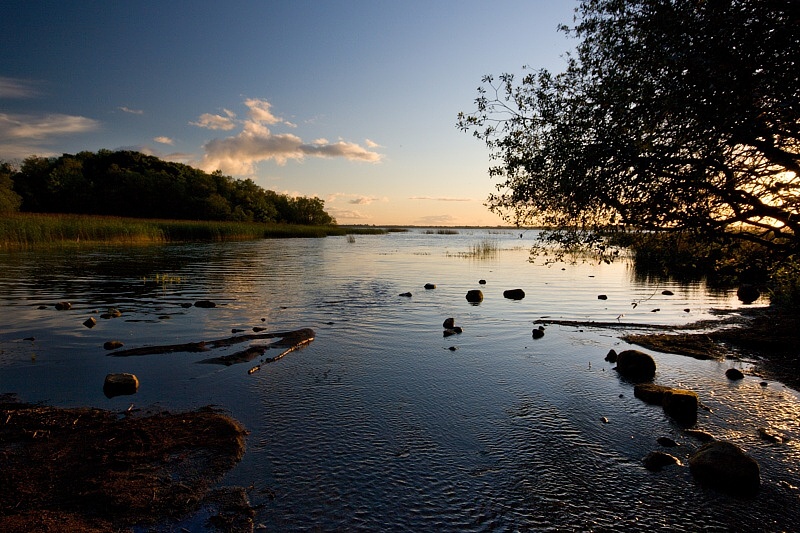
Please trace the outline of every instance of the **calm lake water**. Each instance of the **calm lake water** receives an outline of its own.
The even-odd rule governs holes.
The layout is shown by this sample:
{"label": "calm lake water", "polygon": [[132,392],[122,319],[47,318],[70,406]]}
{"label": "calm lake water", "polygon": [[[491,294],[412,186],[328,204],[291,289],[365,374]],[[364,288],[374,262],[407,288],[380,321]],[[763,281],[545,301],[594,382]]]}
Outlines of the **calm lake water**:
{"label": "calm lake water", "polygon": [[[761,463],[763,488],[755,499],[736,499],[696,486],[686,466],[649,473],[640,460],[659,448],[685,460],[700,444],[667,419],[661,409],[639,401],[604,358],[608,350],[629,347],[617,337],[632,330],[548,325],[543,339],[532,339],[533,322],[539,318],[625,322],[631,324],[685,324],[714,317],[713,309],[738,309],[734,294],[709,292],[703,284],[635,281],[624,260],[614,264],[534,265],[526,261],[533,233],[463,230],[456,235],[427,234],[418,228],[407,233],[341,238],[0,253],[0,392],[16,392],[21,400],[61,406],[92,406],[121,411],[132,405],[177,410],[216,404],[244,423],[250,431],[246,456],[222,483],[250,487],[251,503],[259,506],[255,522],[270,531],[318,530],[371,531],[800,531],[800,395],[782,384],[752,376],[733,384],[723,374],[728,367],[749,368],[745,362],[717,362],[652,352],[658,363],[657,384],[695,389],[710,411],[700,411],[697,427],[738,444]],[[313,327],[317,337],[310,346],[248,375],[256,361],[227,367],[197,362],[242,349],[242,345],[213,352],[111,357],[102,344],[119,339],[129,348],[220,339],[257,326],[276,331]],[[105,375],[112,372],[133,372],[142,382],[137,395],[105,398],[102,388]],[[792,438],[787,444],[770,444],[758,436],[758,427],[769,427]],[[487,240],[499,250],[489,258],[468,258],[471,248]],[[443,338],[442,321],[451,316],[464,332]],[[503,298],[504,289],[523,288],[527,296],[519,302]],[[482,289],[485,300],[473,306],[464,299],[469,289]],[[202,298],[217,302],[217,308],[181,307]],[[664,450],[655,439],[671,436],[681,446]],[[111,307],[123,311],[120,318],[99,318]],[[71,301],[72,310],[55,311],[58,301]],[[81,323],[96,316],[98,325],[90,330]]]}

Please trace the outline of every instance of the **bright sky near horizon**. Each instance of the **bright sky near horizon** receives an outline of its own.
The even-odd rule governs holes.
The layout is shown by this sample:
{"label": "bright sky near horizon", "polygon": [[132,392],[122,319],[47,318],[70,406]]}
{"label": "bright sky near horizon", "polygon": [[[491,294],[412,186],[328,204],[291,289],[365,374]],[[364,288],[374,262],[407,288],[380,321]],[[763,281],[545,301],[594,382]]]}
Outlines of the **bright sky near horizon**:
{"label": "bright sky near horizon", "polygon": [[472,112],[482,74],[521,73],[523,65],[559,71],[565,66],[565,53],[576,44],[557,29],[559,23],[572,23],[577,0],[416,0],[394,1],[364,0],[230,0],[223,2],[204,0],[76,1],[2,0],[0,14],[0,159],[18,162],[30,155],[46,156],[104,149],[132,149],[239,178],[251,178],[260,186],[282,193],[320,197],[340,224],[413,225],[496,225],[502,221],[483,205],[495,188],[488,174],[488,151],[483,143],[455,128],[458,111]]}

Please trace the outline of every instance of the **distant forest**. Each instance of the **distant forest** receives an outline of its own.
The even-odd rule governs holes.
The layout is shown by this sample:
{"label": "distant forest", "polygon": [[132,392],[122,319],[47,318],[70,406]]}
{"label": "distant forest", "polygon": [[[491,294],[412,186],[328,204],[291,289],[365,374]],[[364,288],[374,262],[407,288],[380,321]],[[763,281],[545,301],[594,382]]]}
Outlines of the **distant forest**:
{"label": "distant forest", "polygon": [[318,225],[329,225],[337,223],[324,209],[324,201],[318,198],[292,197],[264,189],[249,179],[242,180],[223,175],[221,171],[209,173],[183,164],[165,161],[139,152],[100,150],[96,153],[85,151],[74,155],[66,154],[59,157],[27,157],[18,168],[0,160],[0,212],[65,213],[165,219],[233,221]]}

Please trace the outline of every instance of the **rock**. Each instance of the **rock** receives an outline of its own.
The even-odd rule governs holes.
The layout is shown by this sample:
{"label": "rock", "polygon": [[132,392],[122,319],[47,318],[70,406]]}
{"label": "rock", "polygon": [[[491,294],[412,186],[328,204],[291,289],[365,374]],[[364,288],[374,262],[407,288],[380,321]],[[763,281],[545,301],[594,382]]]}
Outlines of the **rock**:
{"label": "rock", "polygon": [[657,440],[658,444],[665,447],[676,447],[679,445],[676,441],[671,438],[667,437],[659,437]]}
{"label": "rock", "polygon": [[786,436],[776,431],[772,430],[768,428],[758,428],[758,433],[762,439],[771,443],[778,444],[785,442],[789,440]]}
{"label": "rock", "polygon": [[519,300],[523,299],[526,295],[522,289],[512,289],[510,290],[506,290],[503,292],[503,296],[508,299]]}
{"label": "rock", "polygon": [[89,317],[88,319],[83,322],[83,325],[88,328],[93,328],[97,323],[96,319],[93,318],[95,317]]}
{"label": "rock", "polygon": [[758,463],[733,443],[725,441],[713,441],[704,445],[695,452],[689,459],[690,470],[696,481],[702,485],[717,489],[726,493],[736,495],[751,496],[757,493],[760,487],[760,469]]}
{"label": "rock", "polygon": [[208,300],[199,300],[194,303],[194,306],[200,308],[215,308],[216,304],[212,301]]}
{"label": "rock", "polygon": [[60,311],[63,310],[69,310],[72,308],[72,304],[69,302],[63,301],[65,302],[60,302],[55,304],[55,309]]}
{"label": "rock", "polygon": [[664,394],[671,388],[669,387],[648,383],[644,384],[637,384],[634,388],[634,396],[649,404],[658,405],[663,405]]}
{"label": "rock", "polygon": [[532,330],[532,338],[535,339],[539,339],[543,337],[545,333],[544,327],[543,326],[539,326],[538,328]]}
{"label": "rock", "polygon": [[479,303],[483,301],[483,293],[479,290],[475,289],[473,290],[469,290],[466,295],[466,300],[471,303]]}
{"label": "rock", "polygon": [[727,378],[734,381],[736,380],[740,380],[744,378],[744,374],[739,370],[735,368],[730,368],[726,370],[725,374]]}
{"label": "rock", "polygon": [[656,369],[656,364],[654,360],[650,355],[638,350],[625,350],[618,354],[616,370],[625,378],[636,381],[649,381],[654,377]]}
{"label": "rock", "polygon": [[410,292],[406,292],[404,293],[400,293],[399,296],[402,297],[412,297],[412,293]]}
{"label": "rock", "polygon": [[134,394],[138,391],[139,382],[138,378],[133,374],[127,373],[118,373],[114,374],[108,374],[105,379],[103,390],[104,394],[109,398],[120,395],[129,395]]}
{"label": "rock", "polygon": [[681,389],[671,389],[665,392],[662,403],[664,411],[676,421],[683,425],[690,426],[695,424],[697,420],[697,410],[699,403],[698,395],[692,391]]}
{"label": "rock", "polygon": [[602,295],[598,295],[597,298],[599,300],[607,300],[608,298],[608,296],[604,294],[600,294]]}
{"label": "rock", "polygon": [[100,315],[101,318],[106,319],[117,318],[121,316],[123,314],[118,309],[112,308],[107,311],[107,312]]}
{"label": "rock", "polygon": [[424,288],[427,290],[431,290],[436,288],[436,285],[432,283],[428,283],[424,285]]}
{"label": "rock", "polygon": [[482,285],[485,285],[486,284],[486,280],[484,279],[480,279],[478,283]]}
{"label": "rock", "polygon": [[447,329],[451,329],[455,326],[455,322],[454,318],[448,318],[444,320],[443,324],[443,328]]}
{"label": "rock", "polygon": [[231,331],[232,334],[241,333],[246,331],[246,330],[238,328],[233,328]]}
{"label": "rock", "polygon": [[443,332],[443,337],[448,337],[456,334],[456,332],[452,329],[444,329]]}
{"label": "rock", "polygon": [[462,328],[458,326],[455,326],[451,329],[457,334],[461,334],[463,331],[463,329]]}
{"label": "rock", "polygon": [[656,309],[652,309],[651,312],[656,313],[656,312],[660,312],[660,308],[654,308]]}
{"label": "rock", "polygon": [[107,350],[113,350],[121,347],[124,345],[121,341],[115,340],[111,341],[108,341],[104,343],[103,347]]}
{"label": "rock", "polygon": [[455,346],[450,346],[448,349],[451,351],[456,351],[457,349],[457,347]]}
{"label": "rock", "polygon": [[257,333],[265,331],[268,328],[260,326],[256,326],[252,328],[253,333],[254,332]]}
{"label": "rock", "polygon": [[710,442],[715,440],[715,437],[706,431],[694,429],[687,429],[683,431],[687,434],[691,436],[702,442]]}
{"label": "rock", "polygon": [[188,302],[185,302],[180,304],[182,308],[189,308],[193,306],[193,304]]}
{"label": "rock", "polygon": [[670,290],[663,290],[661,294],[666,296],[670,296],[674,295],[674,292]]}
{"label": "rock", "polygon": [[42,310],[48,309],[46,305],[41,305],[37,307],[37,309]]}
{"label": "rock", "polygon": [[760,297],[760,291],[757,287],[747,284],[743,284],[737,291],[737,296],[742,303],[747,304],[753,303],[755,301]]}
{"label": "rock", "polygon": [[646,469],[653,471],[659,471],[666,466],[675,465],[681,465],[680,461],[675,456],[659,451],[655,451],[648,454],[642,461]]}
{"label": "rock", "polygon": [[610,349],[605,358],[605,360],[612,363],[616,363],[618,357],[617,353],[614,349]]}
{"label": "rock", "polygon": [[609,419],[606,417],[602,417],[601,416],[600,421],[606,424],[610,423],[609,422]]}

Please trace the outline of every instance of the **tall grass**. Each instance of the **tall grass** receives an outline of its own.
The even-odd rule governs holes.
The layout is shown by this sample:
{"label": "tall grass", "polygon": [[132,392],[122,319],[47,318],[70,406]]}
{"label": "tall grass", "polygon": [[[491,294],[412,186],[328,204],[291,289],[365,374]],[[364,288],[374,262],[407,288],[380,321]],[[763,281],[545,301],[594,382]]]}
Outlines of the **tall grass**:
{"label": "tall grass", "polygon": [[452,256],[472,259],[483,260],[493,259],[498,256],[499,248],[498,242],[493,239],[486,238],[477,243],[471,244],[468,252],[463,252],[452,254]]}
{"label": "tall grass", "polygon": [[354,233],[383,233],[381,229],[373,228],[356,229],[333,226],[313,226],[240,222],[163,220],[59,214],[13,214],[0,216],[0,249],[15,249],[39,246],[56,246],[98,243],[121,244],[140,244],[172,242],[246,240],[266,238],[313,238]]}

